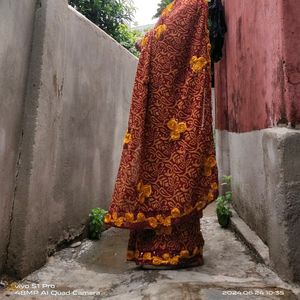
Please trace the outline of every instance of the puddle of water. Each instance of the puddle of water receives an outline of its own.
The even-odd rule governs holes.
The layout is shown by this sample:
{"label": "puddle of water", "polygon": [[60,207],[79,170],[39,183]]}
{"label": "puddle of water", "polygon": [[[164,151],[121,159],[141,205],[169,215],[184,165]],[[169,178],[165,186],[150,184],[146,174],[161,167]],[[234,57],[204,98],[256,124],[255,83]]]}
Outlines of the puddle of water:
{"label": "puddle of water", "polygon": [[125,272],[138,268],[134,263],[126,261],[127,247],[129,236],[129,231],[120,229],[121,230],[113,229],[102,236],[100,240],[96,242],[86,251],[80,255],[78,259],[77,258],[78,263],[82,264],[88,269],[98,272],[116,274],[124,274]]}

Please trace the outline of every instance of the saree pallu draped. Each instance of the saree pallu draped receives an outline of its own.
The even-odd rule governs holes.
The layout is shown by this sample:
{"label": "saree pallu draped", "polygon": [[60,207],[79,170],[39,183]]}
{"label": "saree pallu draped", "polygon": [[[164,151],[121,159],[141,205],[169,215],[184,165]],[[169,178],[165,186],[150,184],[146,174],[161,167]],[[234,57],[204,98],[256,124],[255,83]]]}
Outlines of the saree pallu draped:
{"label": "saree pallu draped", "polygon": [[121,159],[109,212],[105,217],[105,223],[114,227],[130,229],[127,260],[131,260],[139,264],[168,265],[186,265],[195,261],[201,262],[204,242],[200,228],[200,219],[204,208],[218,196],[217,173],[212,124],[210,44],[208,26],[208,4],[206,0],[175,0],[165,9],[155,27],[145,35],[141,43],[141,53],[135,80],[127,130],[125,134]]}

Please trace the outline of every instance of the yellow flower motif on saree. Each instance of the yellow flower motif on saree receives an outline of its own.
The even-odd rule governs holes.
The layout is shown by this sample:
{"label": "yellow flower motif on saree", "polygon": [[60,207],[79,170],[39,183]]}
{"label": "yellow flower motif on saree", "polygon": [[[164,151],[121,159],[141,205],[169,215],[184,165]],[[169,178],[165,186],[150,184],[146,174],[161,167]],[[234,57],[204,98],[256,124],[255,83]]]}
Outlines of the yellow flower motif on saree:
{"label": "yellow flower motif on saree", "polygon": [[150,196],[152,193],[152,189],[151,185],[145,185],[141,182],[139,182],[137,186],[137,190],[139,193],[139,201],[142,205],[145,201],[145,198],[151,197]]}
{"label": "yellow flower motif on saree", "polygon": [[121,217],[117,219],[116,219],[114,223],[117,227],[119,227],[123,224],[124,220],[124,219],[125,218]]}
{"label": "yellow flower motif on saree", "polygon": [[164,219],[162,215],[160,214],[156,216],[157,219],[161,224],[163,219]]}
{"label": "yellow flower motif on saree", "polygon": [[129,222],[133,222],[134,221],[134,217],[133,213],[126,213],[125,216],[126,221]]}
{"label": "yellow flower motif on saree", "polygon": [[154,257],[153,261],[151,262],[155,265],[161,265],[162,263],[162,259],[158,257]]}
{"label": "yellow flower motif on saree", "polygon": [[205,163],[207,166],[212,167],[216,166],[217,163],[215,158],[212,156],[211,156],[208,158],[207,159]]}
{"label": "yellow flower motif on saree", "polygon": [[189,257],[189,251],[187,250],[182,250],[180,253],[180,257],[185,258]]}
{"label": "yellow flower motif on saree", "polygon": [[137,216],[137,221],[140,222],[144,222],[145,220],[145,215],[142,213],[138,213]]}
{"label": "yellow flower motif on saree", "polygon": [[104,218],[104,222],[107,223],[111,222],[111,215],[110,214],[106,214]]}
{"label": "yellow flower motif on saree", "polygon": [[215,157],[211,156],[205,160],[204,167],[204,175],[207,176],[211,176],[212,174],[212,168],[216,166],[217,163]]}
{"label": "yellow flower motif on saree", "polygon": [[211,184],[211,188],[214,190],[218,190],[218,184],[215,182]]}
{"label": "yellow flower motif on saree", "polygon": [[172,2],[168,5],[166,7],[163,11],[162,14],[162,16],[165,16],[169,14],[173,9],[174,5],[174,1]]}
{"label": "yellow flower motif on saree", "polygon": [[151,252],[147,252],[143,254],[143,259],[146,260],[151,260],[152,258]]}
{"label": "yellow flower motif on saree", "polygon": [[165,259],[166,261],[170,260],[170,254],[168,253],[164,253],[162,257],[164,261]]}
{"label": "yellow flower motif on saree", "polygon": [[202,254],[202,248],[196,247],[190,252],[189,250],[185,249],[181,250],[179,254],[180,255],[173,255],[169,253],[165,253],[161,256],[153,256],[151,252],[146,252],[144,253],[137,250],[135,252],[133,251],[128,251],[127,257],[130,259],[134,257],[138,260],[150,260],[155,265],[167,264],[176,265],[178,264],[180,259],[184,259],[193,257],[199,254]]}
{"label": "yellow flower motif on saree", "polygon": [[204,197],[206,196],[202,197],[202,201],[197,203],[196,207],[197,211],[201,211],[204,205],[203,203],[207,202],[206,201],[206,197]]}
{"label": "yellow flower motif on saree", "polygon": [[171,216],[169,216],[163,220],[162,223],[164,226],[171,226]]}
{"label": "yellow flower motif on saree", "polygon": [[179,209],[178,208],[174,208],[173,210],[172,208],[171,215],[173,218],[177,218],[180,217],[181,214]]}
{"label": "yellow flower motif on saree", "polygon": [[[125,213],[123,216],[118,216],[117,212],[113,212],[112,214],[106,214],[104,218],[104,223],[112,223],[116,225],[116,227],[120,227],[124,224],[126,228],[130,227],[126,223],[136,224],[137,223],[147,222],[150,227],[156,230],[157,235],[172,234],[172,219],[179,218],[188,215],[194,211],[194,210],[201,211],[205,205],[209,202],[213,201],[215,197],[215,193],[218,189],[218,183],[213,181],[207,194],[202,196],[197,202],[194,206],[190,206],[186,207],[183,212],[177,208],[173,208],[168,216],[164,216],[160,214],[156,215],[157,216],[146,217],[144,213],[138,212],[136,217],[134,213],[130,212]],[[141,180],[137,186],[139,193],[139,201],[143,201],[152,194],[152,190],[151,185],[144,185]],[[216,161],[214,156],[209,156],[205,161],[206,168],[207,174],[212,174],[212,167],[216,165]]]}
{"label": "yellow flower motif on saree", "polygon": [[212,191],[209,192],[207,197],[208,201],[213,201],[214,199],[214,195]]}
{"label": "yellow flower motif on saree", "polygon": [[172,118],[167,124],[168,128],[171,130],[170,139],[175,141],[180,139],[181,133],[183,133],[187,130],[187,126],[185,122],[180,122],[178,123],[175,118]]}
{"label": "yellow flower motif on saree", "polygon": [[156,228],[158,225],[158,223],[156,219],[157,218],[151,217],[147,219],[149,220],[148,221],[150,225],[152,228]]}
{"label": "yellow flower motif on saree", "polygon": [[201,56],[202,57],[193,56],[190,61],[190,64],[192,69],[194,73],[197,73],[203,70],[203,69],[208,63],[208,62],[205,58]]}
{"label": "yellow flower motif on saree", "polygon": [[148,36],[145,35],[142,40],[141,43],[141,47],[143,47],[147,45],[148,41]]}
{"label": "yellow flower motif on saree", "polygon": [[155,28],[155,35],[156,39],[159,39],[163,33],[167,30],[167,26],[164,24],[160,25]]}
{"label": "yellow flower motif on saree", "polygon": [[114,221],[118,219],[118,216],[116,212],[113,212],[112,217]]}
{"label": "yellow flower motif on saree", "polygon": [[177,265],[179,262],[179,256],[175,256],[170,259],[170,264],[175,265]]}
{"label": "yellow flower motif on saree", "polygon": [[130,143],[132,139],[132,135],[130,133],[129,134],[127,129],[124,139],[124,144],[126,144]]}

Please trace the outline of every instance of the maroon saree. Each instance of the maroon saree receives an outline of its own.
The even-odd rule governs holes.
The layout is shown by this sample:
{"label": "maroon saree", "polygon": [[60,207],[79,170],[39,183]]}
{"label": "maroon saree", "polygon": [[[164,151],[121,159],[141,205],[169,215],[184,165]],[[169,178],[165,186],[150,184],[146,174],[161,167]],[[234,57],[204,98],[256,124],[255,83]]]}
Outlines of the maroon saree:
{"label": "maroon saree", "polygon": [[121,159],[109,212],[105,217],[105,223],[112,226],[130,229],[127,260],[134,261],[138,264],[186,266],[193,262],[202,264],[202,253],[204,242],[200,228],[200,219],[204,208],[218,196],[217,173],[212,124],[210,59],[210,48],[208,25],[208,5],[206,0],[175,0],[165,9],[154,29],[148,32],[141,43],[142,48],[137,71],[133,93],[127,131],[125,135]]}

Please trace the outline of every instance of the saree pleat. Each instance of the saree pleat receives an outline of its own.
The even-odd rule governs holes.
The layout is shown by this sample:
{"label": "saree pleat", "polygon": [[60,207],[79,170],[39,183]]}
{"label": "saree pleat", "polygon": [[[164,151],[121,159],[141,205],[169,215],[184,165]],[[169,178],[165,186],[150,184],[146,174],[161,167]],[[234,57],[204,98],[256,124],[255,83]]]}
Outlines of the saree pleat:
{"label": "saree pleat", "polygon": [[175,0],[165,9],[154,29],[147,33],[141,43],[142,48],[135,80],[127,130],[125,134],[122,155],[109,212],[105,217],[105,223],[112,226],[130,229],[127,260],[132,260],[139,264],[170,265],[186,264],[196,260],[201,264],[204,241],[201,233],[199,220],[202,215],[202,210],[218,196],[218,174],[215,154],[212,123],[210,59],[210,50],[209,33],[207,25],[208,15],[208,5],[206,0]]}

